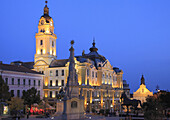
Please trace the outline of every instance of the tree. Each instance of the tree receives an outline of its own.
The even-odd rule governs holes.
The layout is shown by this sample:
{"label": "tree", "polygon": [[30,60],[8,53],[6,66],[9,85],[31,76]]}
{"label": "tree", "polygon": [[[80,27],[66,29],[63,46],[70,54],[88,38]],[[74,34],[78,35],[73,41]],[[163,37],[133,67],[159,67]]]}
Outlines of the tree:
{"label": "tree", "polygon": [[170,108],[170,100],[169,102],[170,96],[170,92],[165,91],[161,91],[157,93],[152,96],[151,96],[147,98],[145,103],[143,105],[144,112],[144,116],[146,120],[151,120],[160,119],[164,117],[165,116],[164,112],[165,114],[164,110],[167,110],[165,109]]}
{"label": "tree", "polygon": [[24,104],[29,106],[31,109],[31,105],[33,105],[35,103],[39,104],[41,102],[39,93],[37,92],[37,88],[36,90],[33,86],[32,88],[26,91],[23,91],[23,94],[22,99],[24,99]]}
{"label": "tree", "polygon": [[1,75],[0,76],[0,102],[5,102],[10,99],[11,95],[10,97],[9,87],[4,81]]}
{"label": "tree", "polygon": [[10,111],[14,114],[16,115],[17,113],[17,111],[22,110],[24,107],[24,103],[23,105],[24,101],[24,100],[20,98],[16,97],[12,97],[10,102],[9,100],[8,102]]}

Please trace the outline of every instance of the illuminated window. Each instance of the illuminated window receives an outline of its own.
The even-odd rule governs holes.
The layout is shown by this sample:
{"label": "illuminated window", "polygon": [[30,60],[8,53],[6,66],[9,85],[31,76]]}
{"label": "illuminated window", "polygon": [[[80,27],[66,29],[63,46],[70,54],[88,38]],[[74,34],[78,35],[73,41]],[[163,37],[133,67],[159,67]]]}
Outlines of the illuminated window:
{"label": "illuminated window", "polygon": [[64,80],[62,80],[62,86],[64,86]]}
{"label": "illuminated window", "polygon": [[43,40],[40,40],[40,45],[43,45]]}

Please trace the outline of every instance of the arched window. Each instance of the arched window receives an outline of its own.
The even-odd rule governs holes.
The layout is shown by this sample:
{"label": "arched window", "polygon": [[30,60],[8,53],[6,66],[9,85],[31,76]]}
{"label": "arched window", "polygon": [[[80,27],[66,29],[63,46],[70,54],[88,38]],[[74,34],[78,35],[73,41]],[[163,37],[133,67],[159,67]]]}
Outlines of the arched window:
{"label": "arched window", "polygon": [[40,40],[40,45],[43,45],[43,40]]}
{"label": "arched window", "polygon": [[54,47],[54,41],[52,41],[52,47]]}
{"label": "arched window", "polygon": [[71,104],[71,108],[77,108],[77,102],[76,101],[72,101]]}

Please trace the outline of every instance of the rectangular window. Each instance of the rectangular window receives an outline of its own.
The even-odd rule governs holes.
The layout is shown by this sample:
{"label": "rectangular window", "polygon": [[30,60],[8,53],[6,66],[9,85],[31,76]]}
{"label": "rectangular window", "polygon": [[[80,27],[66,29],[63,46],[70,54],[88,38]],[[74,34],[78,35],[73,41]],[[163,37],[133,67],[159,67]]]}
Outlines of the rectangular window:
{"label": "rectangular window", "polygon": [[43,40],[41,40],[40,43],[40,45],[43,45]]}
{"label": "rectangular window", "polygon": [[88,90],[87,93],[87,97],[90,97],[89,92]]}
{"label": "rectangular window", "polygon": [[52,91],[50,91],[50,98],[52,98]]}
{"label": "rectangular window", "polygon": [[12,78],[12,85],[14,85],[14,78]]}
{"label": "rectangular window", "polygon": [[34,80],[34,86],[36,86],[36,80]]}
{"label": "rectangular window", "polygon": [[18,85],[20,85],[20,79],[18,79]]}
{"label": "rectangular window", "polygon": [[8,86],[8,78],[5,78],[5,81]]}
{"label": "rectangular window", "polygon": [[56,98],[58,94],[58,91],[56,91]]}
{"label": "rectangular window", "polygon": [[92,72],[92,77],[94,77],[94,72]]}
{"label": "rectangular window", "polygon": [[52,80],[50,80],[50,87],[52,87]]}
{"label": "rectangular window", "polygon": [[64,70],[62,70],[62,76],[64,76]]}
{"label": "rectangular window", "polygon": [[89,76],[89,69],[87,69],[87,76]]}
{"label": "rectangular window", "polygon": [[56,86],[58,86],[58,80],[56,80]]}
{"label": "rectangular window", "polygon": [[97,71],[96,73],[96,79],[97,77]]}
{"label": "rectangular window", "polygon": [[31,85],[31,80],[29,80],[29,85]]}
{"label": "rectangular window", "polygon": [[20,97],[20,90],[17,90],[17,97]]}
{"label": "rectangular window", "polygon": [[56,70],[56,76],[58,76],[58,70]]}
{"label": "rectangular window", "polygon": [[64,86],[64,80],[62,80],[62,86]]}
{"label": "rectangular window", "polygon": [[52,71],[50,71],[50,76],[52,76]]}
{"label": "rectangular window", "polygon": [[38,89],[38,95],[40,95],[40,91]]}
{"label": "rectangular window", "polygon": [[23,79],[23,85],[25,85],[25,79]]}
{"label": "rectangular window", "polygon": [[38,86],[40,86],[40,79],[38,82]]}
{"label": "rectangular window", "polygon": [[14,97],[14,90],[11,90],[11,97]]}

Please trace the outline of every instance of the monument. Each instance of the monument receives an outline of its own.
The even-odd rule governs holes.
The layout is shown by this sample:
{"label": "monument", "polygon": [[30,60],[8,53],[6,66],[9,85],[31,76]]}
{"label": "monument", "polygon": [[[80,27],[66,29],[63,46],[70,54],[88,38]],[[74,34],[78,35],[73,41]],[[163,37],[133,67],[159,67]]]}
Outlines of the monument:
{"label": "monument", "polygon": [[74,50],[73,46],[74,42],[72,39],[71,44],[71,48],[69,49],[70,53],[69,62],[69,73],[67,81],[67,84],[65,90],[65,96],[63,100],[64,104],[63,115],[63,119],[70,120],[82,119],[84,116],[84,97],[82,95],[82,88],[79,95],[79,89],[78,78],[76,73],[74,57]]}

